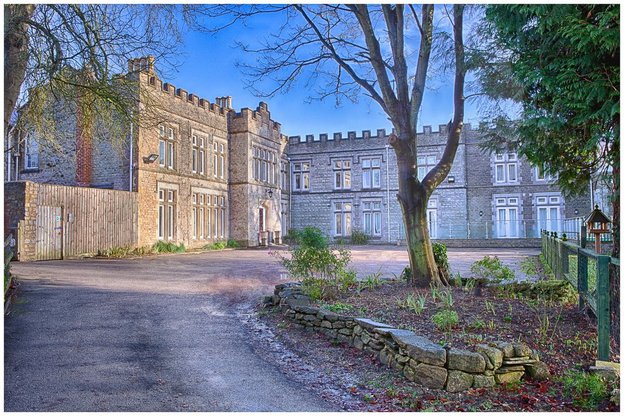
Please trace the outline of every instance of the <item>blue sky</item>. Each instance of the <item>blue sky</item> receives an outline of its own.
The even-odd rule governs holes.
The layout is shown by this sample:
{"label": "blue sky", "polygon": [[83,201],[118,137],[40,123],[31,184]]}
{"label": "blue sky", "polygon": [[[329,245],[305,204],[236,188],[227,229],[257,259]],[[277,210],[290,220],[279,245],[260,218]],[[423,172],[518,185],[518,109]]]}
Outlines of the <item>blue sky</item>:
{"label": "blue sky", "polygon": [[[177,72],[165,71],[164,80],[210,101],[214,103],[215,97],[229,95],[233,97],[233,107],[237,110],[244,107],[255,109],[260,101],[267,102],[272,118],[282,124],[282,132],[287,135],[298,135],[368,130],[375,131],[379,128],[391,129],[391,124],[378,104],[364,95],[360,95],[358,104],[343,100],[339,108],[333,98],[309,102],[309,88],[304,87],[304,82],[300,82],[287,93],[268,98],[255,97],[245,86],[244,75],[236,65],[236,61],[256,59],[235,46],[235,41],[252,42],[264,38],[276,25],[266,18],[253,20],[245,26],[241,25],[232,26],[215,35],[195,32],[186,33],[182,55],[177,58],[182,62]],[[432,125],[436,131],[438,125],[447,123],[452,117],[452,77],[447,80],[442,79],[429,84],[434,87],[427,89],[419,120],[419,130],[425,125]],[[478,118],[474,106],[468,103],[466,107],[465,120],[476,125]]]}

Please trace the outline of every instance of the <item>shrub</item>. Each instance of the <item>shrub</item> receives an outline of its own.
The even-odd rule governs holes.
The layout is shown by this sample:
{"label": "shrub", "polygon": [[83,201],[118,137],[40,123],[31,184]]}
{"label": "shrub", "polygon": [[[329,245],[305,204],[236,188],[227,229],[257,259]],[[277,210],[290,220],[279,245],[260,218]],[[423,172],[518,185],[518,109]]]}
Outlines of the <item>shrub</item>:
{"label": "shrub", "polygon": [[214,242],[216,243],[208,244],[205,245],[201,248],[204,250],[222,250],[227,247],[227,243],[225,242]]}
{"label": "shrub", "polygon": [[289,229],[287,235],[283,236],[283,240],[286,244],[293,245],[298,243],[299,239],[299,231],[295,229]]}
{"label": "shrub", "polygon": [[366,234],[365,233],[358,230],[353,230],[351,236],[351,243],[355,245],[364,245],[368,244],[370,236]]}
{"label": "shrub", "polygon": [[407,281],[410,281],[412,276],[411,269],[410,265],[406,266],[405,267],[401,273],[400,278]]}
{"label": "shrub", "polygon": [[432,316],[432,320],[435,325],[442,331],[449,332],[452,328],[458,324],[459,318],[457,312],[452,310],[444,310],[438,312]]}
{"label": "shrub", "polygon": [[350,250],[343,248],[336,250],[329,246],[328,240],[318,228],[308,227],[298,233],[298,244],[289,249],[290,259],[277,252],[273,253],[288,271],[291,277],[302,280],[304,292],[314,299],[322,299],[333,298],[339,291],[343,291],[354,285],[356,280],[355,272],[347,269],[351,256]]}
{"label": "shrub", "polygon": [[520,263],[520,270],[525,274],[528,276],[532,277],[537,276],[538,273],[537,268],[536,259],[533,257],[525,257]]}
{"label": "shrub", "polygon": [[360,290],[364,289],[367,289],[371,290],[376,288],[382,285],[384,283],[383,282],[380,277],[381,277],[381,272],[377,272],[366,276],[359,284],[360,288]]}
{"label": "shrub", "polygon": [[152,246],[152,251],[156,253],[181,253],[186,251],[184,244],[177,245],[171,242],[159,241]]}
{"label": "shrub", "polygon": [[227,242],[226,247],[231,248],[239,248],[240,246],[237,242],[236,240],[230,239]]}
{"label": "shrub", "polygon": [[492,280],[498,283],[505,281],[514,279],[516,274],[507,266],[502,264],[500,260],[497,256],[492,257],[486,256],[481,260],[477,261],[472,264],[470,270],[478,278]]}
{"label": "shrub", "polygon": [[564,389],[564,393],[573,399],[573,403],[581,407],[585,410],[597,410],[597,408],[608,396],[607,382],[603,378],[596,374],[589,374],[577,371],[568,371],[562,378]]}
{"label": "shrub", "polygon": [[439,271],[440,277],[443,281],[450,281],[450,270],[448,260],[447,252],[447,248],[445,244],[441,243],[433,243],[432,246],[435,261]]}

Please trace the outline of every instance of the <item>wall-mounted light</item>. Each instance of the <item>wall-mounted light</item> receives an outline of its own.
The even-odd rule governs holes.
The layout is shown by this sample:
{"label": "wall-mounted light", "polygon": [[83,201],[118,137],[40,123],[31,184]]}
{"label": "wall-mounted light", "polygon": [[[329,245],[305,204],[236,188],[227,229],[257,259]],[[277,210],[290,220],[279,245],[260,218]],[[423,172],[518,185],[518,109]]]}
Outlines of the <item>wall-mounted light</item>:
{"label": "wall-mounted light", "polygon": [[479,211],[479,216],[482,217],[483,215],[483,211]]}
{"label": "wall-mounted light", "polygon": [[449,176],[448,179],[448,183],[455,183],[455,177],[453,176]]}
{"label": "wall-mounted light", "polygon": [[148,156],[143,158],[144,163],[149,164],[150,164],[156,161],[159,157],[159,155],[157,154],[151,154]]}
{"label": "wall-mounted light", "polygon": [[273,196],[273,192],[271,188],[267,188],[269,189],[266,189],[266,194],[270,200]]}
{"label": "wall-mounted light", "polygon": [[577,209],[575,209],[574,212],[575,215],[578,215],[579,214],[579,210]]}

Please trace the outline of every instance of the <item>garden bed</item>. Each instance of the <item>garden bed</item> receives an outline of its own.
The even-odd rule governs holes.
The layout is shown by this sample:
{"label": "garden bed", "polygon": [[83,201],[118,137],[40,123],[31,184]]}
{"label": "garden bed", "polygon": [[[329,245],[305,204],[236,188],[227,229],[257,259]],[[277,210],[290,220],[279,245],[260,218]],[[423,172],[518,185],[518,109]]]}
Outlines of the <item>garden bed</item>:
{"label": "garden bed", "polygon": [[[521,341],[540,353],[541,360],[549,365],[552,376],[548,381],[524,381],[516,385],[497,386],[492,389],[473,389],[463,393],[451,393],[432,390],[410,383],[397,372],[367,358],[363,367],[361,352],[351,352],[352,348],[328,340],[322,349],[322,341],[311,342],[309,333],[296,328],[276,314],[267,318],[278,326],[283,335],[294,341],[293,346],[304,356],[320,357],[317,365],[327,367],[326,371],[350,372],[350,378],[359,380],[356,386],[349,387],[350,393],[363,399],[365,403],[363,410],[502,410],[548,410],[552,411],[573,410],[617,410],[616,406],[607,400],[589,402],[583,398],[586,393],[576,394],[570,390],[575,383],[583,383],[566,374],[571,369],[585,369],[594,363],[596,347],[596,332],[593,323],[573,305],[564,305],[545,301],[504,297],[493,289],[469,290],[462,288],[450,288],[446,295],[435,294],[435,302],[431,290],[414,289],[401,280],[348,291],[331,302],[318,302],[320,306],[340,314],[366,317],[425,335],[431,340],[450,347],[472,349],[477,344],[492,341]],[[449,330],[441,330],[433,321],[433,316],[440,311],[450,309],[457,312],[458,323]],[[414,309],[418,298],[424,299],[424,307],[418,314]],[[613,354],[613,361],[619,361],[619,356]],[[409,295],[413,301],[406,301]]]}
{"label": "garden bed", "polygon": [[[531,348],[541,353],[540,360],[550,365],[551,374],[558,375],[570,368],[588,368],[596,361],[597,335],[595,323],[575,305],[535,299],[513,298],[512,294],[500,294],[496,288],[451,288],[440,290],[436,297],[430,289],[416,289],[401,281],[389,281],[372,288],[341,293],[335,301],[320,304],[334,312],[371,318],[399,328],[411,330],[419,334],[424,334],[435,342],[457,348],[468,348],[480,343],[494,341],[509,341],[524,342]],[[434,323],[433,316],[449,308],[448,292],[453,299],[451,309],[457,313],[458,323],[449,330],[442,330]],[[408,306],[418,304],[420,299],[424,299],[424,307],[419,314]],[[616,348],[612,348],[612,361],[619,362],[619,355]]]}

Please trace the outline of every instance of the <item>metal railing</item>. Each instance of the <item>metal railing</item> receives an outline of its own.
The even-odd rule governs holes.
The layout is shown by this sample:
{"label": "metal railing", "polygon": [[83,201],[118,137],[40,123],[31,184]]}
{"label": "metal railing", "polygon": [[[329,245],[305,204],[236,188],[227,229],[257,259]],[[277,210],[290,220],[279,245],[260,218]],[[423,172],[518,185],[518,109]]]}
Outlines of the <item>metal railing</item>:
{"label": "metal railing", "polygon": [[[577,239],[583,219],[578,218],[542,221],[533,219],[517,220],[482,220],[472,221],[468,223],[456,221],[450,222],[439,220],[429,222],[430,238],[435,239],[476,239],[480,240],[487,239],[539,239],[541,235],[541,230],[546,228],[559,234],[567,233],[569,239]],[[405,235],[402,223],[399,230],[399,239],[404,239]],[[600,238],[604,242],[609,242],[610,234],[606,234]],[[587,241],[593,241],[590,237]]]}
{"label": "metal railing", "polygon": [[598,340],[598,360],[609,361],[610,353],[610,331],[611,321],[609,291],[609,263],[619,267],[619,259],[599,254],[585,248],[586,240],[586,227],[582,225],[579,233],[580,245],[558,238],[556,232],[542,231],[542,253],[545,260],[552,270],[556,278],[568,280],[577,290],[579,295],[579,308],[584,310],[586,306],[592,310],[597,318]]}

